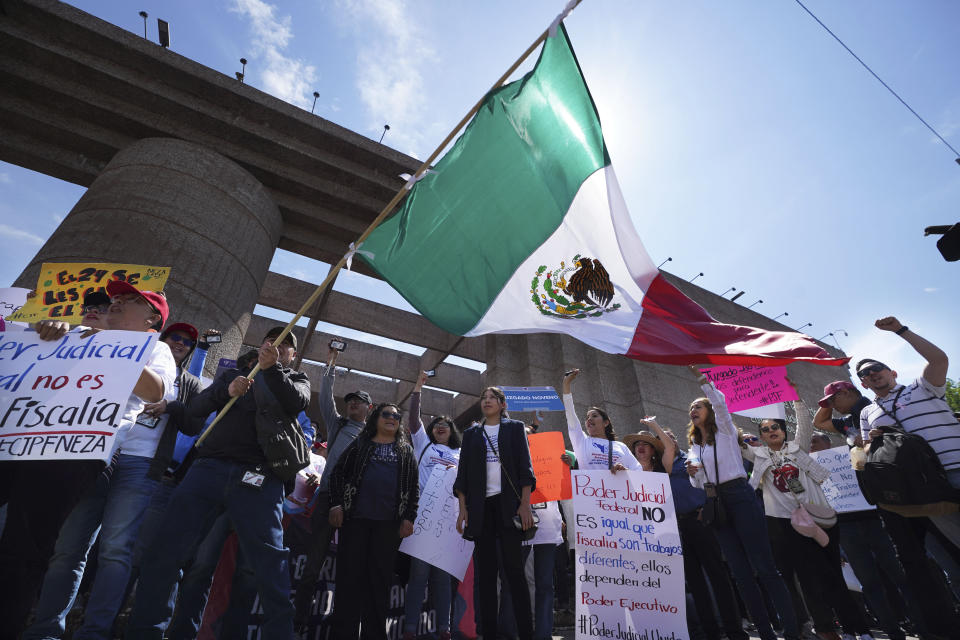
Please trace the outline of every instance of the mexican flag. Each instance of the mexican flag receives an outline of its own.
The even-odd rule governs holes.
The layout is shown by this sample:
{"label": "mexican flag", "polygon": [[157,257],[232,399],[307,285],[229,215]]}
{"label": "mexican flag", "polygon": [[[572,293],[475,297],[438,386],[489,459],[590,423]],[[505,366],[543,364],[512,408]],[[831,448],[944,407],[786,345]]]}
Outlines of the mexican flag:
{"label": "mexican flag", "polygon": [[377,227],[363,244],[360,256],[430,321],[453,334],[472,336],[490,333],[566,333],[600,350],[642,360],[673,364],[699,363],[777,365],[799,360],[838,366],[846,360],[834,359],[808,337],[795,332],[776,332],[719,323],[664,279],[647,254],[632,223],[607,152],[597,112],[563,25],[545,42],[535,68],[519,80],[492,91],[462,135],[431,171],[414,185],[400,209]]}

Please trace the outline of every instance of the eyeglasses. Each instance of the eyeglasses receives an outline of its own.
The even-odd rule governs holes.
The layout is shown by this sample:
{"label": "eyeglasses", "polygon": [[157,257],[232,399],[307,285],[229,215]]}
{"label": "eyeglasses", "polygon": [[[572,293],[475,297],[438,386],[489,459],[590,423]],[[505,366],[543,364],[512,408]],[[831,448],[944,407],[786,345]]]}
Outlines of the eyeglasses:
{"label": "eyeglasses", "polygon": [[109,304],[102,304],[100,305],[86,305],[82,307],[82,314],[86,315],[92,312],[96,312],[100,314],[106,314],[109,310]]}
{"label": "eyeglasses", "polygon": [[187,337],[174,334],[170,334],[166,336],[165,340],[171,340],[174,342],[179,343],[183,345],[188,348],[193,347],[195,343],[193,340]]}
{"label": "eyeglasses", "polygon": [[744,442],[749,443],[755,442],[759,439],[755,436],[746,436],[748,437],[744,437]]}
{"label": "eyeglasses", "polygon": [[117,304],[124,305],[128,303],[141,303],[148,307],[153,313],[159,313],[159,311],[144,297],[134,294],[125,294],[123,295],[111,297],[111,304]]}
{"label": "eyeglasses", "polygon": [[889,368],[887,366],[880,363],[876,363],[862,368],[857,372],[858,377],[862,379],[874,373],[877,373],[884,370]]}
{"label": "eyeglasses", "polygon": [[759,429],[760,433],[768,433],[773,431],[777,431],[781,429],[780,425],[776,424],[771,426],[761,426]]}
{"label": "eyeglasses", "polygon": [[402,414],[396,412],[392,412],[384,410],[380,414],[381,418],[389,419],[391,418],[399,421],[402,417]]}

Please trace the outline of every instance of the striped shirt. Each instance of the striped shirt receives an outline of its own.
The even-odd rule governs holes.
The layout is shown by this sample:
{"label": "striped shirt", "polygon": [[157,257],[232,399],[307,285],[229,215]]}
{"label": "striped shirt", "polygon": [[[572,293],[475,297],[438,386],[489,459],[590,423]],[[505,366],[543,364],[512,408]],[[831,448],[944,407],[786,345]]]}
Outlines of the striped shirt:
{"label": "striped shirt", "polygon": [[894,419],[884,411],[893,414],[907,432],[919,434],[930,444],[940,460],[945,470],[949,471],[960,468],[960,424],[954,417],[945,399],[945,386],[935,386],[921,377],[908,386],[897,385],[884,398],[879,398],[862,410],[860,417],[861,434],[866,442],[870,430],[882,426],[890,426],[895,424]]}

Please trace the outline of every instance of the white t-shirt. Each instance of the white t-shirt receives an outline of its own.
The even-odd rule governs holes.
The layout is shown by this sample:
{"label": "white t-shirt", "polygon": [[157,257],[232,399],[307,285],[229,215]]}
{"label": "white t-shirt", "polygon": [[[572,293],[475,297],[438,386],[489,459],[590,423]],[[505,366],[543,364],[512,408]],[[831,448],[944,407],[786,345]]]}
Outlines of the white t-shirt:
{"label": "white t-shirt", "polygon": [[[490,497],[501,493],[501,467],[498,455],[499,453],[499,444],[498,440],[500,425],[499,423],[495,425],[482,425],[485,432],[484,442],[486,450],[486,497]],[[496,453],[491,449],[486,436],[488,436],[493,445],[496,449]]]}
{"label": "white t-shirt", "polygon": [[[119,449],[123,454],[146,457],[154,457],[166,421],[152,429],[135,423],[142,412],[146,402],[138,396],[130,394],[114,441],[114,447]],[[176,364],[168,345],[158,339],[144,367],[159,375],[163,383],[164,397],[169,403],[177,398],[176,379]]]}
{"label": "white t-shirt", "polygon": [[739,433],[726,406],[724,395],[710,383],[700,386],[705,395],[712,403],[718,429],[715,435],[718,470],[714,462],[714,446],[709,444],[701,445],[691,444],[687,456],[695,455],[700,458],[701,466],[696,476],[690,478],[693,486],[702,487],[705,482],[721,484],[737,478],[746,478],[746,472],[743,465],[742,454],[738,439]]}
{"label": "white t-shirt", "polygon": [[[889,413],[893,414],[907,432],[920,434],[930,444],[947,472],[960,469],[960,425],[953,416],[952,412],[945,399],[945,386],[934,386],[924,378],[920,377],[907,386],[896,385],[885,397],[865,406],[860,415],[861,434],[865,442],[869,437],[869,431],[880,426],[894,425],[895,421],[881,409],[878,403]],[[897,393],[903,389],[898,398]]]}
{"label": "white t-shirt", "polygon": [[419,462],[419,485],[421,493],[434,467],[439,464],[448,467],[455,467],[459,462],[460,450],[451,448],[444,444],[431,443],[425,429],[421,426],[417,431],[412,433],[412,437],[415,453]]}
{"label": "white t-shirt", "polygon": [[569,436],[580,470],[598,469],[607,469],[618,463],[630,470],[643,470],[640,464],[624,443],[617,441],[612,441],[612,454],[610,450],[611,442],[605,438],[591,437],[584,432],[576,413],[572,394],[565,394],[563,397]]}
{"label": "white t-shirt", "polygon": [[559,544],[563,542],[562,531],[562,518],[557,501],[542,503],[538,503],[531,505],[534,513],[540,518],[538,528],[534,536],[531,540],[522,542],[524,546],[529,546],[540,544]]}

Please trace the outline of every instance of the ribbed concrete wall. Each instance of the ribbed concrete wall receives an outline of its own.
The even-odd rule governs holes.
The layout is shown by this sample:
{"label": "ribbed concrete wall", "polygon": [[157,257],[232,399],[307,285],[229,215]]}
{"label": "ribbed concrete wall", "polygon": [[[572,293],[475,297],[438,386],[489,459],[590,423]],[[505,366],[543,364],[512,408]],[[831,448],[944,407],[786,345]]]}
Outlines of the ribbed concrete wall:
{"label": "ribbed concrete wall", "polygon": [[181,318],[201,328],[217,328],[225,333],[222,346],[212,351],[208,361],[214,369],[219,352],[232,355],[239,349],[284,224],[277,207],[261,184],[237,164],[208,148],[176,139],[150,138],[138,141],[116,154],[19,277],[16,286],[35,287],[41,263],[97,261],[173,267],[166,289],[171,309],[171,322]]}

